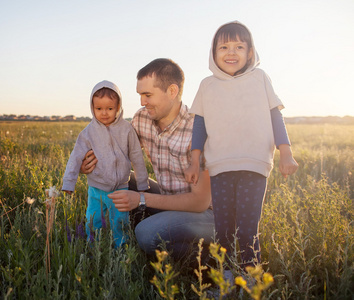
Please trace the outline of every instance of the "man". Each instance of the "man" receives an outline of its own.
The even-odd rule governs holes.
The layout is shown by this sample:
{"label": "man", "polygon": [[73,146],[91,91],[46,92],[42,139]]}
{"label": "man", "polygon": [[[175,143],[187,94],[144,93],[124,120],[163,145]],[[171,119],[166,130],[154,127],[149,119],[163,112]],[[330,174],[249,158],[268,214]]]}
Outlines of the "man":
{"label": "man", "polygon": [[[116,207],[120,211],[131,211],[137,208],[144,209],[147,217],[138,224],[135,229],[136,238],[141,248],[148,254],[154,255],[162,241],[172,255],[178,258],[187,253],[193,243],[198,243],[200,238],[204,238],[206,244],[211,243],[214,232],[214,223],[213,212],[209,209],[211,202],[210,183],[208,171],[203,169],[200,174],[200,179],[196,185],[191,185],[186,182],[184,176],[184,170],[189,166],[193,121],[193,117],[189,115],[187,106],[183,104],[181,99],[184,81],[184,74],[180,67],[170,59],[156,59],[140,70],[137,76],[137,91],[140,95],[142,108],[133,117],[132,124],[138,135],[140,142],[152,164],[159,188],[160,194],[146,193],[140,193],[133,191],[117,191],[109,195]],[[93,160],[87,167],[92,168],[97,161]]]}

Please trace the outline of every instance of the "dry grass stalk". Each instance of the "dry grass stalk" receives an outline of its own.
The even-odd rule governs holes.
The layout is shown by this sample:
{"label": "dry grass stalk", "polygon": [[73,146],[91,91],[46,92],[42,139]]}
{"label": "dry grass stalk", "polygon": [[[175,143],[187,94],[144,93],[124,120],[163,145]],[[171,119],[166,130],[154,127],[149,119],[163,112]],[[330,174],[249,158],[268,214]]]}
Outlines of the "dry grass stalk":
{"label": "dry grass stalk", "polygon": [[48,276],[49,273],[51,269],[50,264],[50,242],[54,220],[55,212],[56,198],[59,194],[59,193],[55,188],[55,186],[49,189],[45,190],[45,192],[48,198],[45,200],[46,204],[46,229],[47,234],[46,243],[46,275]]}

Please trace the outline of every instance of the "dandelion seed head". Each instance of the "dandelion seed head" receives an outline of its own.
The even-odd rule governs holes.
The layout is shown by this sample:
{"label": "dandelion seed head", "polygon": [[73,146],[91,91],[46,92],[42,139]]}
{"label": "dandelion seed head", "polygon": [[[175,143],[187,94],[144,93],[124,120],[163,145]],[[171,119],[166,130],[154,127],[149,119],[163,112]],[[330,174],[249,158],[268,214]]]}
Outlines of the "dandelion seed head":
{"label": "dandelion seed head", "polygon": [[36,201],[35,199],[28,197],[27,196],[26,201],[27,203],[31,205]]}
{"label": "dandelion seed head", "polygon": [[59,195],[59,191],[55,189],[57,188],[54,186],[53,186],[51,187],[50,188],[45,190],[46,195],[49,197],[58,197]]}

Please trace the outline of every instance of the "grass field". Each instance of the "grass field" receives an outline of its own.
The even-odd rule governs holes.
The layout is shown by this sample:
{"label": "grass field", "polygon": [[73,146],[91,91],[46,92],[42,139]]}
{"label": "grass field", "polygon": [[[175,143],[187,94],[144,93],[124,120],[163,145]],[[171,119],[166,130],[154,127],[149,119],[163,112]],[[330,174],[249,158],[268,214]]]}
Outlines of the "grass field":
{"label": "grass field", "polygon": [[[209,277],[210,267],[204,271],[202,280],[195,275],[194,268],[199,270],[196,258],[192,257],[192,262],[175,262],[168,256],[153,259],[154,265],[138,247],[133,235],[125,247],[113,251],[109,228],[100,232],[100,239],[92,245],[87,243],[82,231],[86,208],[87,188],[85,175],[80,175],[73,198],[60,194],[49,205],[45,191],[53,186],[60,188],[66,164],[78,134],[87,124],[78,122],[0,122],[0,270],[0,299],[205,299],[206,284],[212,281]],[[287,126],[294,155],[300,166],[296,174],[285,180],[277,169],[277,153],[275,157],[275,167],[269,179],[261,224],[262,269],[273,275],[274,283],[261,294],[264,299],[354,299],[354,175],[354,125],[317,124],[311,125],[292,124]],[[244,291],[243,296],[234,292],[229,299],[251,299],[250,295]],[[150,282],[156,276],[155,286],[161,284],[161,294]],[[235,250],[235,276],[238,271],[238,254]],[[219,267],[215,262],[216,272]]]}

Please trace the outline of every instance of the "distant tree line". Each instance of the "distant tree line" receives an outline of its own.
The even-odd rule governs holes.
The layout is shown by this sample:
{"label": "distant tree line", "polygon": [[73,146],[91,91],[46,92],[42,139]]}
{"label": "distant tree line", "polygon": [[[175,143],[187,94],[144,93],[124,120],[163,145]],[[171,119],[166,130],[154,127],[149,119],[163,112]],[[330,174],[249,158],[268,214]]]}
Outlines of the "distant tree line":
{"label": "distant tree line", "polygon": [[3,114],[5,115],[0,115],[0,122],[1,120],[14,121],[87,121],[91,121],[91,118],[87,117],[77,117],[73,115],[61,116],[54,115],[52,116],[40,116],[34,115],[36,116],[28,115],[21,115],[9,114],[11,115]]}
{"label": "distant tree line", "polygon": [[[22,115],[8,114],[0,115],[0,121],[82,121],[87,122],[91,121],[91,117],[77,117],[73,115],[61,116],[54,115],[52,116],[40,116]],[[285,117],[285,124],[315,124],[320,123],[343,124],[354,124],[354,116],[343,116],[345,117],[331,116],[322,117],[316,116],[311,117]],[[126,118],[129,122],[132,118]]]}
{"label": "distant tree line", "polygon": [[284,119],[286,124],[315,124],[320,123],[341,124],[345,124],[349,125],[350,124],[354,124],[354,117],[352,116],[343,116],[345,117],[331,116],[322,117],[316,116],[312,116],[314,117],[285,117]]}

